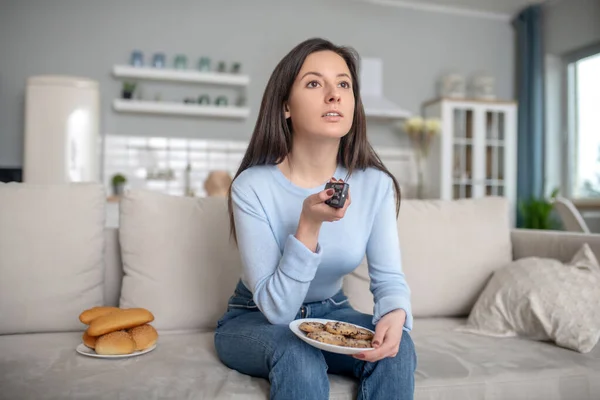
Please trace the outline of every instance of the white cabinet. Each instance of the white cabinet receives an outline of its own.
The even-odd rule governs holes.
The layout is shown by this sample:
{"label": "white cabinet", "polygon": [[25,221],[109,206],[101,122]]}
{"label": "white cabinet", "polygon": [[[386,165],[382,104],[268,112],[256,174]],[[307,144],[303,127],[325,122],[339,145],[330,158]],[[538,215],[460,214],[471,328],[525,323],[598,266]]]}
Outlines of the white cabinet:
{"label": "white cabinet", "polygon": [[517,112],[516,103],[510,102],[446,99],[439,99],[423,104],[423,114],[425,118],[441,118],[441,132],[432,143],[430,153],[424,164],[424,193],[427,198],[451,199],[476,198],[487,196],[500,196],[507,197],[511,204],[511,217],[514,223],[516,209],[517,125]]}

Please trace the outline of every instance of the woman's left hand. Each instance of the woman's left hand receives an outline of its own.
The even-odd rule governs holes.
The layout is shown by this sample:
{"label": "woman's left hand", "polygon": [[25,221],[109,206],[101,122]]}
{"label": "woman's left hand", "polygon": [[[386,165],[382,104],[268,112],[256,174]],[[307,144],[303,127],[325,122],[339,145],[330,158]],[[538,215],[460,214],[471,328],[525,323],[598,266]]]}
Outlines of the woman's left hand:
{"label": "woman's left hand", "polygon": [[400,343],[402,336],[406,315],[405,311],[401,309],[397,309],[383,316],[378,322],[375,328],[375,334],[372,340],[374,350],[367,351],[353,355],[357,359],[370,362],[375,362],[387,357],[395,357],[399,350]]}

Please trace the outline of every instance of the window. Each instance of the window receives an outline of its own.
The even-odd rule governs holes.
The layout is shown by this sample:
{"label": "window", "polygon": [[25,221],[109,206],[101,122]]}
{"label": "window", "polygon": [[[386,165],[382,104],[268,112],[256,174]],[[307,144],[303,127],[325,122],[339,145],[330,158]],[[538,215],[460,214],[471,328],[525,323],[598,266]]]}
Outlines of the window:
{"label": "window", "polygon": [[568,106],[568,128],[570,143],[569,170],[568,185],[572,198],[600,198],[600,52],[596,47],[596,54],[582,56],[568,64],[568,87],[569,91]]}

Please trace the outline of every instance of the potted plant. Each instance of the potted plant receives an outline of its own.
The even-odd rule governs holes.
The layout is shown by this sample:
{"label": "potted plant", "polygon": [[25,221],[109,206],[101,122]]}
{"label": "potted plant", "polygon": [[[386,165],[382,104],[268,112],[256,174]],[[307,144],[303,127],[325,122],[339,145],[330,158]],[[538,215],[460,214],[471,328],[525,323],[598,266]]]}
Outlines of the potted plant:
{"label": "potted plant", "polygon": [[526,200],[519,201],[519,208],[521,220],[520,226],[525,229],[551,230],[558,229],[559,223],[552,215],[553,207],[553,202],[559,191],[557,187],[551,194],[549,199],[531,197]]}
{"label": "potted plant", "polygon": [[112,182],[113,194],[116,196],[120,196],[124,193],[124,189],[127,182],[127,178],[122,174],[115,174],[112,178]]}
{"label": "potted plant", "polygon": [[127,99],[132,99],[136,87],[136,83],[134,82],[125,82],[123,83],[122,94],[122,98]]}

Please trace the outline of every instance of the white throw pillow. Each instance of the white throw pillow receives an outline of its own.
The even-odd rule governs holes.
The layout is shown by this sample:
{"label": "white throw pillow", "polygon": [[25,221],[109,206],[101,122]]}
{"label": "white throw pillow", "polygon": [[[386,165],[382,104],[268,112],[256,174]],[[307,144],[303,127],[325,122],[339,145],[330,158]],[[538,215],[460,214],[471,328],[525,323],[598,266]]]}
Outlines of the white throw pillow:
{"label": "white throw pillow", "polygon": [[39,185],[18,183],[0,184],[0,334],[69,331],[81,330],[84,326],[77,317],[83,310],[103,304],[104,265],[103,261],[104,239],[105,193],[101,185],[91,184]]}
{"label": "white throw pillow", "polygon": [[167,195],[155,192],[136,190],[126,194],[120,203],[120,240],[124,272],[120,302],[120,307],[143,307],[151,311],[155,317],[153,324],[158,330],[210,330],[215,329],[217,321],[226,310],[228,298],[232,295],[241,273],[241,260],[234,242],[229,240],[229,222],[226,198],[193,198]]}
{"label": "white throw pillow", "polygon": [[542,341],[553,341],[559,346],[586,353],[593,349],[600,337],[600,267],[596,258],[588,245],[584,244],[570,262],[565,264],[555,259],[532,257],[519,259],[496,271],[475,305],[465,326],[457,328],[457,331],[501,337],[520,336]]}

